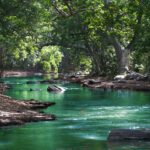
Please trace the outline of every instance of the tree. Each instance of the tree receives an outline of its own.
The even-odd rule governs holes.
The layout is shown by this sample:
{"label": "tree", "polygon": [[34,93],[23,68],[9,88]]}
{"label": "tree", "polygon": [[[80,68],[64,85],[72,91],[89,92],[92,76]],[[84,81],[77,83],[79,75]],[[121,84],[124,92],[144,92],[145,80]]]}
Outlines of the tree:
{"label": "tree", "polygon": [[47,3],[44,2],[46,1],[41,1],[41,0],[37,2],[36,0],[24,1],[16,0],[12,0],[10,1],[0,1],[0,51],[1,49],[0,58],[1,56],[0,64],[0,68],[1,72],[4,70],[12,68],[30,69],[36,66],[36,62],[37,63],[40,56],[40,52],[41,48],[39,47],[38,43],[43,40],[43,36],[49,32],[50,28],[50,23],[48,19],[50,15],[48,12]]}
{"label": "tree", "polygon": [[[0,69],[2,70],[11,68],[34,69],[41,69],[46,71],[49,68],[56,72],[62,58],[53,57],[55,51],[60,53],[65,55],[69,56],[74,66],[75,71],[80,69],[84,61],[84,67],[90,68],[95,75],[112,75],[118,73],[124,73],[130,69],[137,69],[137,66],[143,66],[145,71],[149,70],[149,41],[150,37],[149,30],[149,12],[150,2],[147,0],[95,0],[91,1],[87,0],[83,1],[59,0],[44,1],[40,0],[38,2],[34,0],[28,1],[23,1],[18,0],[6,1],[0,1],[0,52]],[[45,53],[49,58],[44,58]],[[50,50],[54,48],[54,51]]]}
{"label": "tree", "polygon": [[46,46],[48,47],[43,47],[41,51],[41,58],[40,58],[38,63],[40,64],[44,72],[58,72],[58,68],[63,56],[61,52],[60,51],[60,47],[56,46]]}
{"label": "tree", "polygon": [[[143,10],[143,2],[142,0],[138,0],[133,2],[125,1],[124,2],[122,1],[112,2],[112,0],[106,1],[108,0],[105,0],[105,6],[110,16],[108,19],[112,22],[114,22],[111,24],[110,22],[107,26],[108,36],[108,38],[112,44],[114,46],[117,58],[118,69],[119,73],[123,73],[126,71],[128,71],[129,65],[129,55],[130,51],[132,48],[132,46],[136,40],[137,36],[138,37],[140,29],[141,29]],[[132,34],[129,36],[125,34],[127,33],[122,33],[122,32],[118,30],[122,28],[123,32],[127,32],[128,30],[128,34]],[[116,28],[117,27],[119,28],[117,31]],[[119,11],[121,13],[118,15]],[[125,7],[122,6],[124,5]],[[120,37],[120,42],[119,40]],[[129,19],[130,17],[130,21]]]}
{"label": "tree", "polygon": [[[146,5],[143,0],[136,0],[132,1],[124,0],[126,1],[120,0],[116,1],[110,0],[105,0],[97,1],[99,0],[81,2],[77,1],[76,2],[72,1],[64,1],[58,2],[60,1],[52,0],[52,4],[57,13],[57,18],[56,23],[58,20],[58,28],[55,26],[57,29],[61,29],[60,33],[57,32],[57,39],[63,37],[63,41],[61,43],[65,44],[65,41],[71,41],[71,47],[78,45],[76,43],[86,50],[88,55],[90,54],[93,59],[93,65],[98,74],[104,72],[101,63],[103,65],[102,58],[108,58],[105,56],[110,56],[109,51],[110,47],[114,48],[116,57],[116,62],[118,66],[118,73],[123,73],[128,71],[130,62],[129,57],[130,52],[133,48],[133,46],[138,39],[142,24],[143,11]],[[62,29],[66,31],[63,33]],[[109,62],[107,59],[105,63]],[[107,53],[107,55],[104,54]]]}

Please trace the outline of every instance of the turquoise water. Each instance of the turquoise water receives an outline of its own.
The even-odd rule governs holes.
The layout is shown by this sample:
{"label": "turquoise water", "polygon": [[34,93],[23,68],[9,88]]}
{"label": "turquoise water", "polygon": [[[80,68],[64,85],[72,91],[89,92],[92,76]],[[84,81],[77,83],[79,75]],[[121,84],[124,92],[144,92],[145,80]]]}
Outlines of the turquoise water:
{"label": "turquoise water", "polygon": [[[26,81],[33,81],[42,80],[43,77],[20,77],[16,78],[5,78],[4,81],[12,85],[12,88],[5,93],[13,98],[22,99],[35,99],[43,101],[53,101],[57,104],[43,111],[46,113],[54,114],[58,117],[56,121],[50,121],[34,123],[29,123],[23,126],[11,127],[0,129],[0,150],[69,150],[150,150],[150,142],[118,143],[107,143],[107,137],[110,130],[116,128],[128,128],[132,129],[145,128],[150,128],[150,93],[148,92],[118,91],[104,91],[99,89],[91,90],[93,89],[84,88],[79,85],[73,84],[63,83],[57,84],[62,87],[65,88],[65,92],[61,93],[48,93],[47,90],[48,84],[26,84]],[[30,91],[30,88],[38,90],[39,91]]]}

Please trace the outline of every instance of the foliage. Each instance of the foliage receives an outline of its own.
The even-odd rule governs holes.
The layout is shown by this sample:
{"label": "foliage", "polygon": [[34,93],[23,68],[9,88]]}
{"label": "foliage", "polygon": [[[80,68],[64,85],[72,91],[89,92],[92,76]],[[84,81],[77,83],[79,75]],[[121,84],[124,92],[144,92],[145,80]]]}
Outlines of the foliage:
{"label": "foliage", "polygon": [[[98,0],[91,1],[87,0],[83,1],[59,1],[55,0],[51,3],[56,13],[57,18],[55,19],[55,23],[53,33],[54,38],[53,39],[63,46],[68,47],[77,51],[83,51],[88,59],[90,57],[92,61],[93,71],[97,74],[104,75],[115,73],[120,65],[120,70],[128,64],[128,54],[132,51],[136,51],[135,46],[140,36],[140,31],[146,23],[143,22],[143,16],[145,16],[148,11],[149,2],[147,1],[136,0],[132,1],[124,0],[126,1],[121,0],[113,1],[115,0],[110,0],[108,4],[102,0],[98,1]],[[148,18],[148,15],[145,17]],[[126,53],[123,52],[126,51]]]}
{"label": "foliage", "polygon": [[41,57],[39,62],[41,65],[44,72],[52,72],[50,71],[54,72],[58,72],[58,68],[63,56],[61,52],[60,51],[60,47],[56,46],[46,46],[48,47],[43,47],[41,51],[41,56],[39,57]]}
{"label": "foliage", "polygon": [[59,0],[38,0],[40,1],[33,0],[27,1],[13,0],[9,1],[0,0],[0,64],[1,70],[13,68],[16,69],[29,69],[42,70],[45,72],[57,72],[63,58],[64,62],[67,55],[71,61],[71,63],[67,65],[73,64],[75,71],[82,70],[86,70],[91,71],[95,74],[100,75],[111,75],[122,71],[127,65],[131,69],[144,73],[150,71],[150,46],[149,42],[150,38],[150,11],[149,13],[150,4],[149,0],[108,0],[110,1],[102,0],[87,0],[83,1]]}

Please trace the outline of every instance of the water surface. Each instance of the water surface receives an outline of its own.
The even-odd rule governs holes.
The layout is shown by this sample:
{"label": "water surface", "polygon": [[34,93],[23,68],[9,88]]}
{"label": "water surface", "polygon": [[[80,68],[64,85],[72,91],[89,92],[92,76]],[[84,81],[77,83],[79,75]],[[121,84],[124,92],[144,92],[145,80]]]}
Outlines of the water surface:
{"label": "water surface", "polygon": [[[93,90],[91,89],[81,87],[80,85],[63,83],[57,84],[62,87],[65,88],[65,92],[61,93],[48,93],[47,90],[48,84],[26,84],[26,81],[33,81],[42,80],[44,77],[18,77],[14,78],[4,78],[5,82],[11,84],[12,88],[5,93],[13,98],[29,100],[30,99],[35,99],[43,101],[53,101],[57,104],[43,111],[46,113],[54,114],[58,117],[56,121],[48,122],[50,121],[34,123],[29,123],[25,125],[17,127],[11,127],[0,129],[0,150],[69,150],[138,150],[150,150],[150,142],[118,143],[107,143],[107,137],[110,130],[116,128],[128,128],[132,129],[145,128],[150,128],[150,93],[148,92],[118,91],[105,91],[98,89]],[[30,91],[30,88],[37,90],[35,91]]]}

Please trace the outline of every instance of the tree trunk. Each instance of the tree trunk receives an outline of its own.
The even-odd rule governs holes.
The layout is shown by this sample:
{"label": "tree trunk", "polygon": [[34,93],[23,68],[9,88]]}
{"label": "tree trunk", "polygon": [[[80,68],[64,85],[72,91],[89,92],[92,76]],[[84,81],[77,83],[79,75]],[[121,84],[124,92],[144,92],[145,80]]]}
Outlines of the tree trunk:
{"label": "tree trunk", "polygon": [[[115,36],[109,35],[108,34],[108,38],[112,44],[115,49],[116,56],[117,60],[118,68],[118,73],[120,74],[124,74],[127,70],[128,72],[128,67],[129,63],[128,58],[128,50],[124,48]],[[111,0],[104,0],[104,4],[106,8],[108,8],[110,3],[113,1]],[[111,31],[111,28],[113,27],[109,26],[108,27],[108,31]]]}
{"label": "tree trunk", "polygon": [[97,55],[95,48],[94,50],[93,45],[91,45],[89,41],[86,40],[85,46],[86,46],[88,51],[90,54],[92,59],[93,65],[92,71],[94,75],[101,75],[102,71],[101,73],[101,68],[98,53]]}
{"label": "tree trunk", "polygon": [[124,74],[127,70],[128,72],[129,60],[128,53],[129,53],[127,49],[124,48],[118,40],[118,39],[114,37],[110,37],[111,42],[115,49],[117,61],[118,67],[118,73],[120,74]]}

